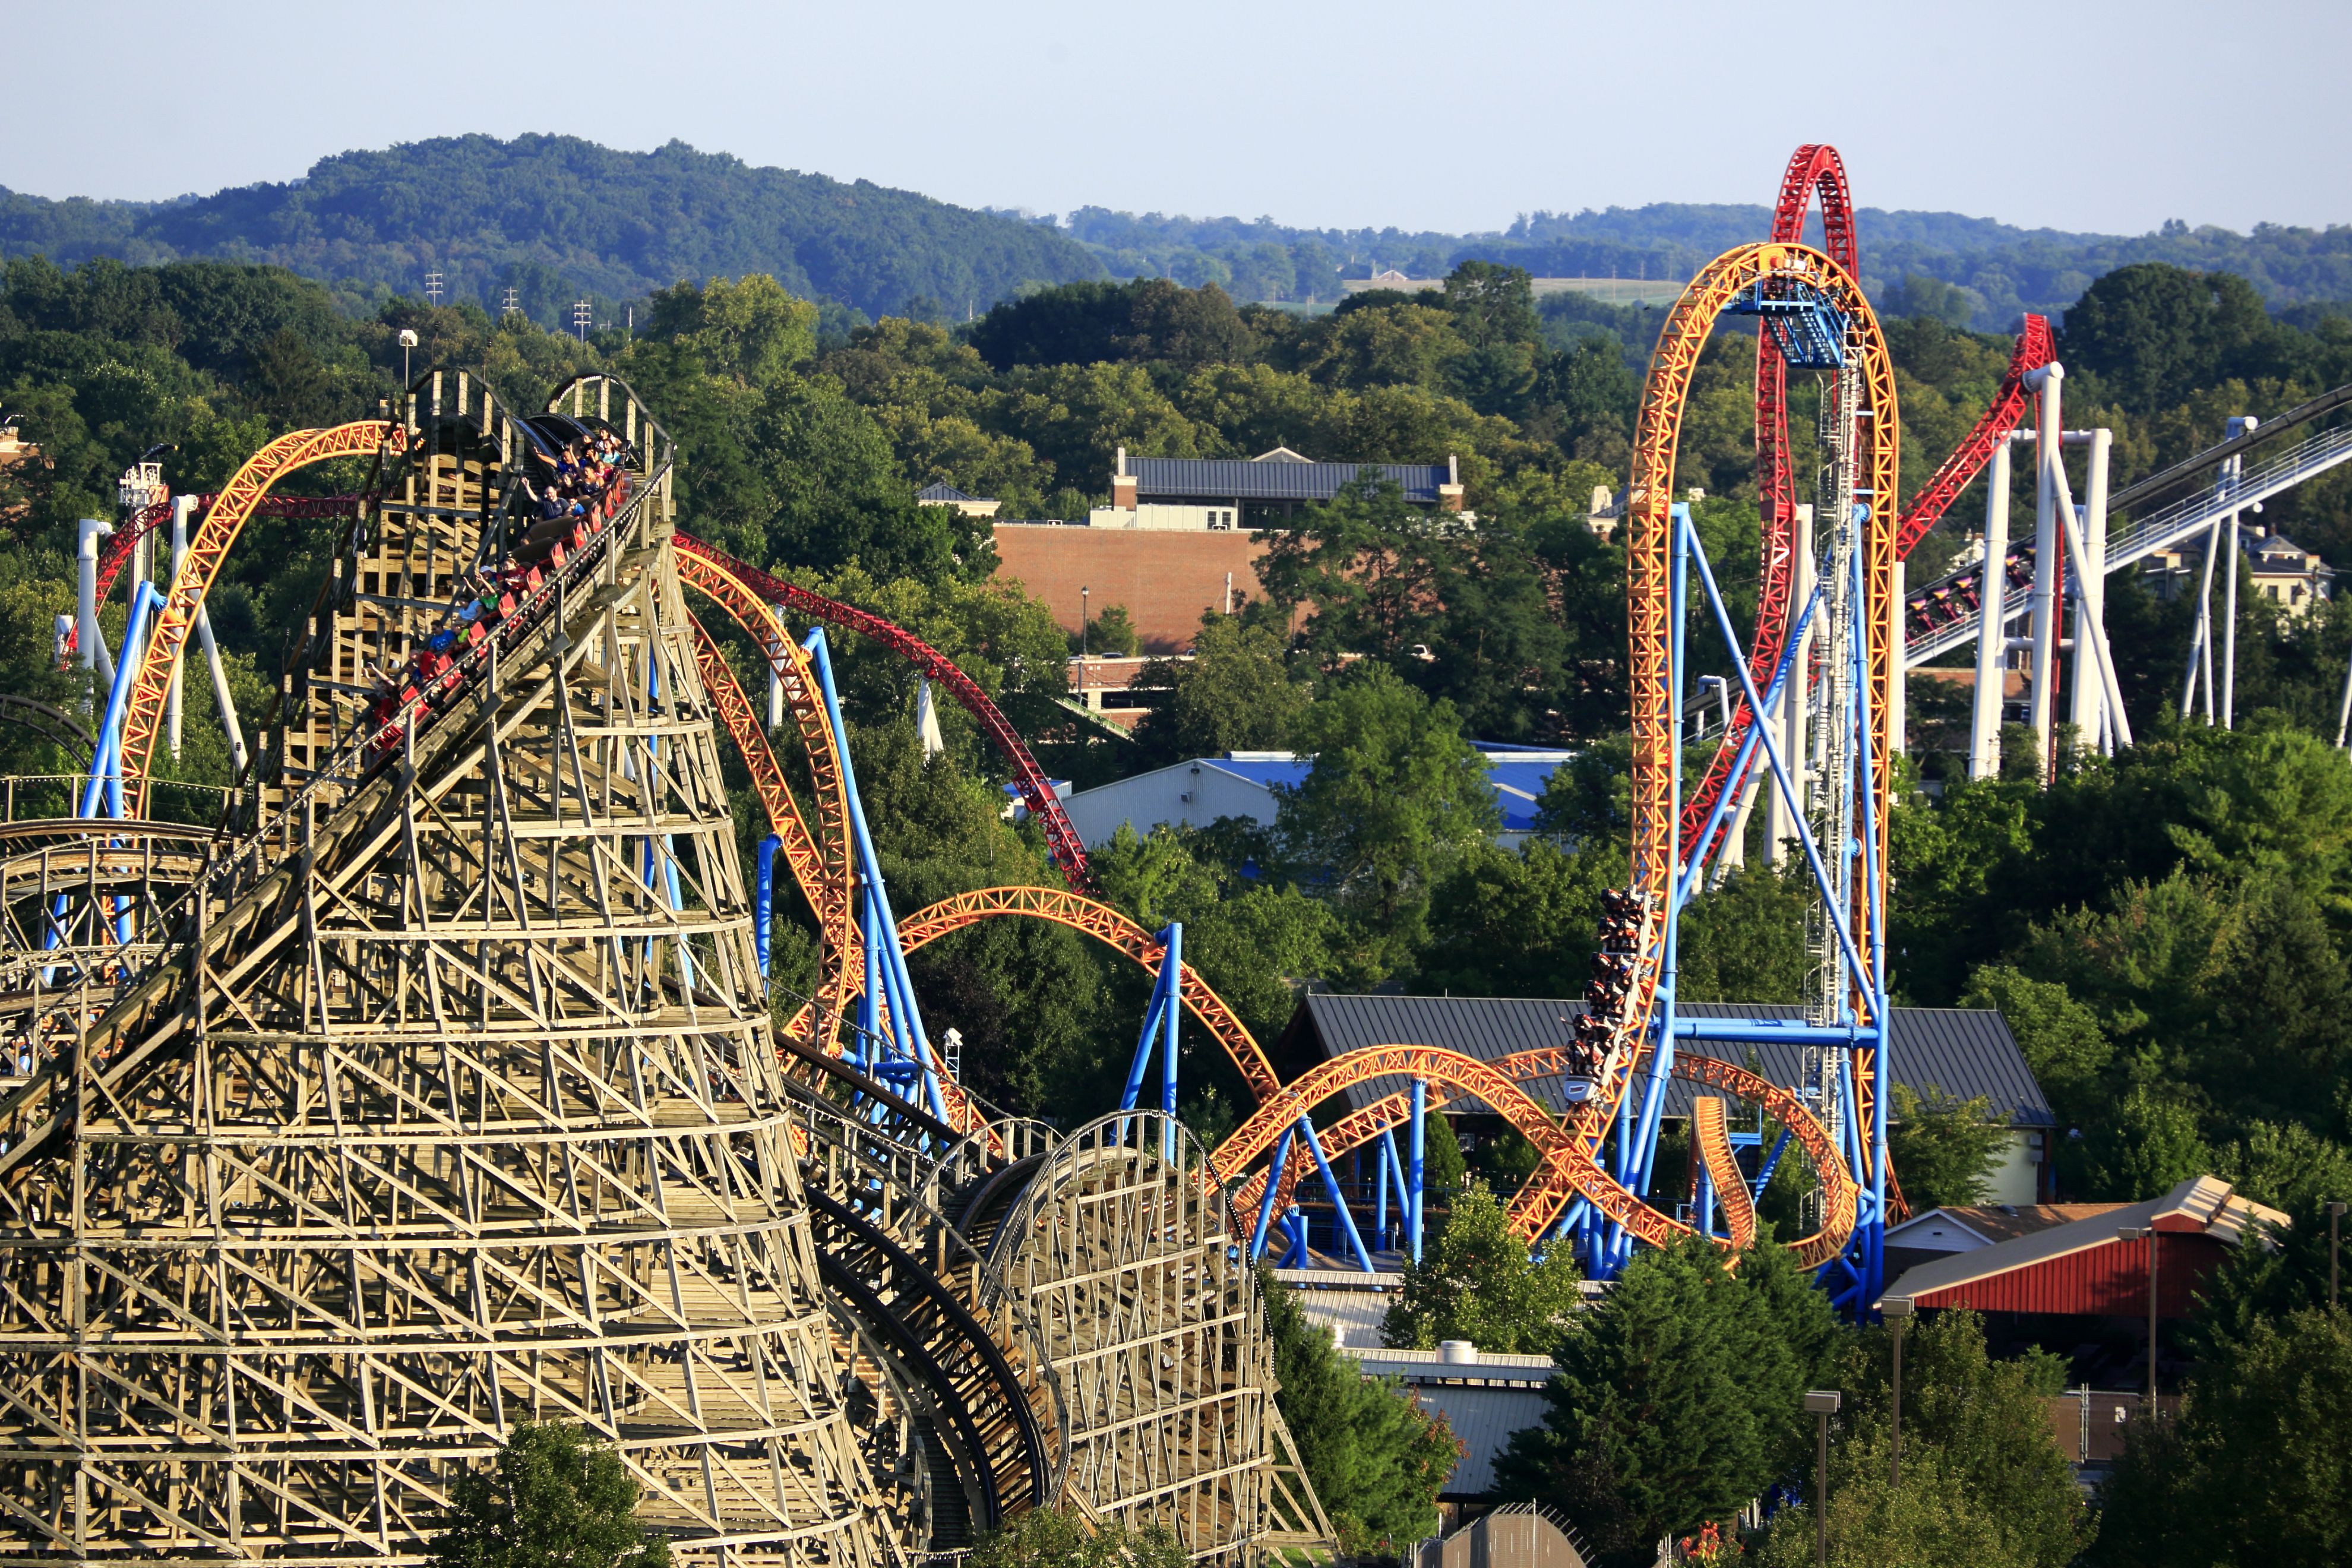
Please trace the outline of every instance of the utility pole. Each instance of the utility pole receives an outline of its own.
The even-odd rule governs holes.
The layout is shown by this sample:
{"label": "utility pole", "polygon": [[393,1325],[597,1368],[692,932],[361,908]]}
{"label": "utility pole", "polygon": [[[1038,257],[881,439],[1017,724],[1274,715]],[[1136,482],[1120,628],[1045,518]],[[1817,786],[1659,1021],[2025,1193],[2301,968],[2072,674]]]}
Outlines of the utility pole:
{"label": "utility pole", "polygon": [[1817,1568],[1827,1568],[1827,1540],[1829,1419],[1840,1407],[1842,1396],[1839,1391],[1808,1391],[1804,1396],[1805,1410],[1817,1416],[1817,1462],[1814,1502],[1817,1530],[1816,1553]]}
{"label": "utility pole", "polygon": [[436,268],[426,273],[425,288],[430,303],[436,308],[440,305],[444,291],[444,274]]}
{"label": "utility pole", "polygon": [[2328,1302],[2331,1312],[2337,1309],[2338,1302],[2339,1251],[2339,1225],[2348,1205],[2343,1201],[2330,1201],[2326,1205],[2329,1226],[2329,1289]]}
{"label": "utility pole", "polygon": [[580,341],[584,343],[586,332],[593,320],[593,305],[585,298],[576,300],[572,310],[572,320]]}
{"label": "utility pole", "polygon": [[2148,1342],[2147,1409],[2151,1420],[2156,1416],[2158,1394],[2157,1373],[2158,1311],[2158,1232],[2152,1224],[2147,1227],[2127,1226],[2118,1229],[2118,1237],[2126,1242],[2146,1240],[2147,1251]]}
{"label": "utility pole", "polygon": [[1908,1298],[1892,1297],[1880,1302],[1880,1313],[1889,1326],[1892,1337],[1892,1404],[1890,1431],[1890,1490],[1899,1489],[1900,1429],[1902,1408],[1902,1367],[1905,1330],[1913,1313],[1914,1304]]}

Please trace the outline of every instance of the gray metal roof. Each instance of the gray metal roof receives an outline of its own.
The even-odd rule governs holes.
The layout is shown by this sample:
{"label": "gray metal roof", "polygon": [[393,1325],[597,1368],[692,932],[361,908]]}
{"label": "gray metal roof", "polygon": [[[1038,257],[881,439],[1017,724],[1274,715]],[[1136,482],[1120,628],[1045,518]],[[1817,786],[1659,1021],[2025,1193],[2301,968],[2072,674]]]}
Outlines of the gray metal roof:
{"label": "gray metal roof", "polygon": [[1466,1498],[1486,1494],[1494,1487],[1494,1461],[1516,1431],[1542,1424],[1549,1403],[1541,1389],[1511,1389],[1440,1384],[1415,1384],[1410,1390],[1424,1410],[1443,1415],[1463,1447],[1462,1458],[1439,1495],[1445,1498]]}
{"label": "gray metal roof", "polygon": [[1370,475],[1396,482],[1409,501],[1433,505],[1438,500],[1438,487],[1450,482],[1447,465],[1158,458],[1131,458],[1129,465],[1137,480],[1138,500],[1203,500],[1327,501],[1360,475]]}
{"label": "gray metal roof", "polygon": [[[1328,1058],[1375,1045],[1418,1044],[1450,1049],[1484,1060],[1569,1042],[1581,1001],[1308,994],[1289,1028],[1312,1030],[1311,1047]],[[1996,1009],[1894,1008],[1891,1070],[1895,1081],[1924,1093],[1929,1085],[1964,1100],[1984,1094],[2015,1128],[2051,1128],[2056,1121],[2007,1025]],[[1685,1039],[1677,1047],[1743,1064],[1753,1048],[1760,1073],[1774,1083],[1794,1088],[1801,1079],[1801,1047],[1793,1044],[1738,1045]],[[1802,1019],[1802,1007],[1773,1005],[1685,1005],[1676,1007],[1680,1016]],[[1370,1080],[1344,1092],[1358,1109],[1410,1086],[1402,1077]],[[1695,1087],[1682,1079],[1668,1079],[1664,1114],[1670,1119],[1687,1116]],[[1533,1098],[1557,1114],[1566,1107],[1558,1079],[1543,1079],[1528,1086]],[[1456,1110],[1484,1110],[1477,1101],[1452,1101]]]}
{"label": "gray metal roof", "polygon": [[917,492],[916,500],[919,502],[940,502],[950,503],[972,501],[979,499],[945,481],[937,481]]}

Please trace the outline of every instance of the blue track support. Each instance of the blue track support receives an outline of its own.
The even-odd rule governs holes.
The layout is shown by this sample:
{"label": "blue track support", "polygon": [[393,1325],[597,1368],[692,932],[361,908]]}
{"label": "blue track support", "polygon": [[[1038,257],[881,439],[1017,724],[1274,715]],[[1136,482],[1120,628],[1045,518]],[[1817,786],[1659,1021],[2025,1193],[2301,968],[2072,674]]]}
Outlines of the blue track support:
{"label": "blue track support", "polygon": [[1159,985],[1163,994],[1160,1004],[1163,1028],[1160,1106],[1167,1120],[1163,1131],[1163,1160],[1171,1163],[1175,1160],[1174,1136],[1178,1098],[1180,1058],[1179,1027],[1181,1015],[1182,931],[1181,922],[1171,922],[1163,934],[1165,949]]}
{"label": "blue track support", "polygon": [[138,661],[132,656],[141,644],[152,611],[163,602],[152,584],[142,584],[127,619],[122,658],[115,661],[114,676],[101,722],[100,736],[79,811],[81,817],[98,817],[102,804],[109,815],[120,819],[124,812],[120,762],[121,728],[131,688],[138,677]]}
{"label": "blue track support", "polygon": [[1279,1267],[1304,1268],[1311,1266],[1307,1221],[1301,1209],[1294,1205],[1284,1218],[1288,1237],[1288,1248]]}
{"label": "blue track support", "polygon": [[1423,1079],[1414,1079],[1411,1089],[1407,1222],[1409,1251],[1412,1263],[1422,1262],[1423,1249],[1425,1157],[1426,1084]]}
{"label": "blue track support", "polygon": [[1355,1256],[1361,1269],[1368,1273],[1374,1272],[1374,1266],[1359,1231],[1342,1189],[1337,1180],[1309,1120],[1302,1116],[1297,1127],[1313,1156],[1334,1205],[1336,1226]]}
{"label": "blue track support", "polygon": [[1388,1250],[1390,1184],[1394,1156],[1393,1142],[1390,1134],[1384,1130],[1381,1142],[1376,1150],[1377,1170],[1375,1183],[1375,1232],[1381,1250]]}
{"label": "blue track support", "polygon": [[866,895],[868,965],[866,993],[860,1008],[861,1026],[875,1010],[877,983],[892,1003],[890,1021],[898,1047],[919,1068],[926,1103],[933,1115],[944,1121],[949,1118],[934,1060],[914,998],[914,992],[857,786],[824,632],[821,626],[811,632],[803,646],[811,654],[839,754],[844,794]]}
{"label": "blue track support", "polygon": [[1703,1161],[1697,1163],[1693,1205],[1692,1223],[1701,1235],[1712,1238],[1716,1234],[1714,1217],[1716,1204],[1712,1173]]}
{"label": "blue track support", "polygon": [[1393,1127],[1382,1131],[1383,1150],[1387,1178],[1391,1184],[1394,1196],[1397,1226],[1401,1232],[1410,1207],[1410,1201],[1405,1163],[1396,1145]]}
{"label": "blue track support", "polygon": [[769,977],[771,966],[773,912],[774,861],[781,846],[781,838],[772,833],[759,842],[757,855],[755,928],[755,948],[759,971],[763,980]]}
{"label": "blue track support", "polygon": [[[1746,780],[1753,765],[1766,716],[1780,700],[1821,595],[1817,586],[1790,633],[1764,698],[1769,707],[1755,713],[1727,779]],[[1677,913],[1694,895],[1708,864],[1706,850],[1715,844],[1723,824],[1742,791],[1727,786],[1719,792],[1704,833],[1700,837],[1701,854],[1684,868],[1676,887],[1675,908]]]}
{"label": "blue track support", "polygon": [[1754,1201],[1760,1201],[1791,1139],[1791,1133],[1785,1127],[1780,1132],[1771,1151],[1759,1164],[1758,1174],[1751,1184],[1751,1196]]}
{"label": "blue track support", "polygon": [[1174,1161],[1175,1124],[1179,1079],[1179,1026],[1181,1011],[1181,922],[1172,922],[1158,934],[1163,948],[1162,959],[1121,1098],[1121,1110],[1136,1109],[1156,1042],[1160,1047],[1160,1107],[1168,1120],[1163,1128],[1162,1160]]}
{"label": "blue track support", "polygon": [[[1686,503],[1674,503],[1669,512],[1676,526],[1670,572],[1669,700],[1673,715],[1669,767],[1672,830],[1667,837],[1669,860],[1661,878],[1667,899],[1675,898],[1679,874],[1682,799],[1681,759],[1683,689],[1686,668],[1688,571],[1696,532]],[[1638,1195],[1647,1197],[1652,1173],[1652,1162],[1674,1053],[1675,986],[1678,963],[1678,918],[1666,921],[1662,962],[1655,992],[1656,1031],[1628,1163],[1617,1178]],[[1632,1237],[1621,1230],[1611,1259],[1612,1274],[1631,1258]]]}
{"label": "blue track support", "polygon": [[1286,1129],[1278,1140],[1251,1237],[1251,1258],[1254,1262],[1262,1257],[1269,1241],[1274,1202],[1283,1176],[1290,1151],[1292,1133]]}
{"label": "blue track support", "polygon": [[[1834,888],[1809,825],[1800,816],[1796,822],[1801,844],[1818,886],[1829,906],[1827,911],[1852,973],[1860,976],[1873,972],[1859,957],[1844,911],[1839,908]],[[1713,578],[1703,547],[1693,549],[1691,558],[1727,647],[1737,649],[1738,644],[1726,605]],[[1792,803],[1801,799],[1768,725],[1759,727],[1764,747],[1785,799]],[[1762,712],[1759,696],[1743,660],[1734,658],[1733,668],[1752,712]]]}

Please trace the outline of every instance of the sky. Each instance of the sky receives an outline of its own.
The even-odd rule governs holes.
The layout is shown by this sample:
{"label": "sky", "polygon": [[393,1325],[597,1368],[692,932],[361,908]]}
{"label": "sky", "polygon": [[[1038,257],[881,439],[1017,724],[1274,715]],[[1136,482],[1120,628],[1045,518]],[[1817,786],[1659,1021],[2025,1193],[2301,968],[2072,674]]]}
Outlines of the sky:
{"label": "sky", "polygon": [[637,151],[675,140],[762,163],[906,188],[960,204],[1062,213],[1080,205],[1454,233],[1503,228],[1520,212],[1679,202],[1768,203],[1794,146],[1826,140],[1842,149],[1861,205],[1961,212],[2030,226],[2136,235],[2171,218],[2236,227],[2352,223],[2352,162],[2341,157],[2352,14],[2348,0],[2284,0],[2252,11],[2178,0],[2052,0],[2036,6],[1822,0],[1803,8],[1666,0],[1598,5],[1581,0],[1118,5],[1064,0],[808,4],[721,0],[373,7],[224,0],[205,5],[81,1],[13,8],[9,26],[11,133],[0,146],[0,185],[35,195],[151,199],[294,177],[330,153],[465,132],[562,132]]}

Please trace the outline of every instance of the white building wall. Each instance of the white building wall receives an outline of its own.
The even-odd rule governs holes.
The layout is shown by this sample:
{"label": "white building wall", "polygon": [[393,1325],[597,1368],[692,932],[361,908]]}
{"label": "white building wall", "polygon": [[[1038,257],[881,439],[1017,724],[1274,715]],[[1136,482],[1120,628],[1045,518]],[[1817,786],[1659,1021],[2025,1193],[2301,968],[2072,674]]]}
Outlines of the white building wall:
{"label": "white building wall", "polygon": [[1240,510],[1232,502],[1216,505],[1144,503],[1131,508],[1104,507],[1093,509],[1088,515],[1088,526],[1100,529],[1176,531],[1204,531],[1239,529]]}
{"label": "white building wall", "polygon": [[1266,785],[1222,771],[1207,761],[1180,763],[1071,795],[1064,806],[1083,842],[1091,848],[1111,838],[1122,824],[1132,824],[1139,835],[1147,835],[1157,824],[1205,828],[1222,816],[1245,817],[1271,828],[1275,819],[1275,799]]}

